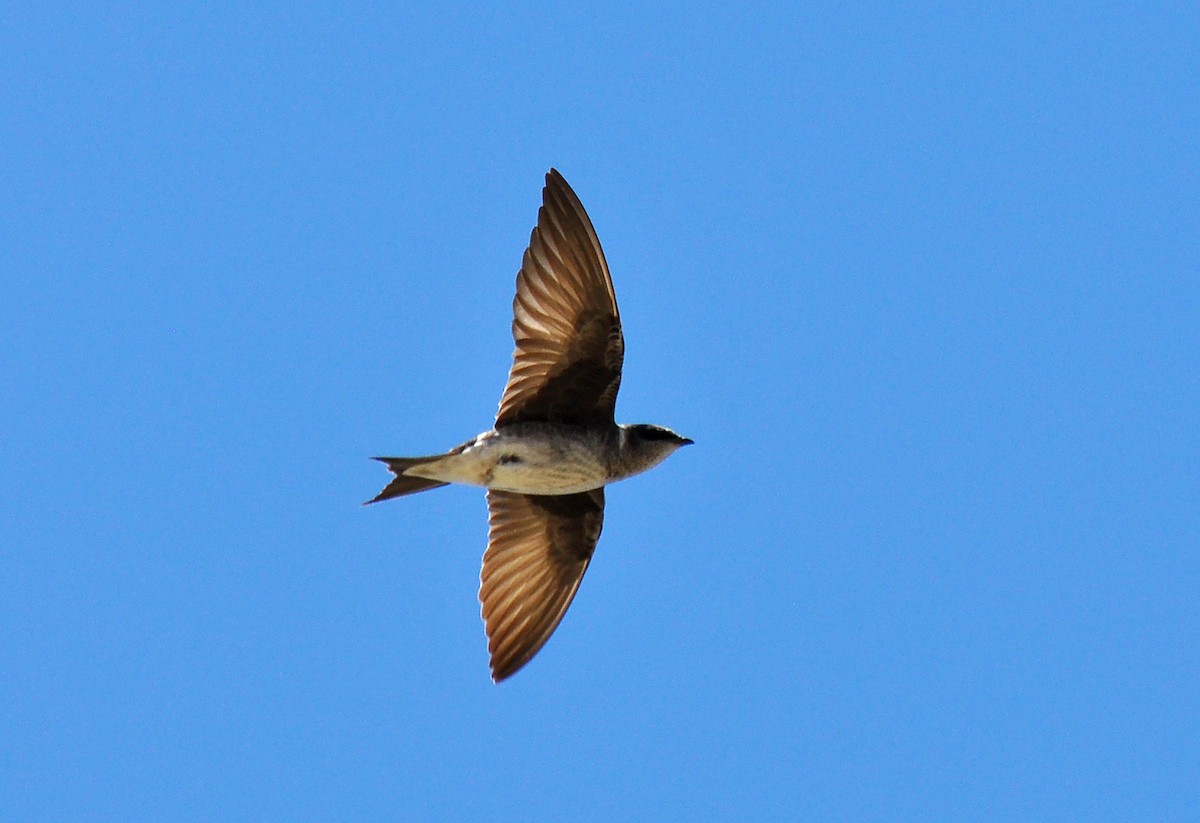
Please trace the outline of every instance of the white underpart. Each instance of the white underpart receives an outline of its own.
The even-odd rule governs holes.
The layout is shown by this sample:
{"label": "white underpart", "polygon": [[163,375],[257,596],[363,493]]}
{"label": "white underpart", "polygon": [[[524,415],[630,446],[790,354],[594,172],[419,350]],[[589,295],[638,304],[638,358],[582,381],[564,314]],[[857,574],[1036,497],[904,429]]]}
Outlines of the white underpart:
{"label": "white underpart", "polygon": [[599,441],[589,438],[507,436],[491,431],[480,435],[473,444],[457,454],[448,455],[438,460],[410,468],[406,474],[430,479],[535,495],[559,495],[577,493],[600,487],[613,479],[607,476],[605,466],[599,458]]}

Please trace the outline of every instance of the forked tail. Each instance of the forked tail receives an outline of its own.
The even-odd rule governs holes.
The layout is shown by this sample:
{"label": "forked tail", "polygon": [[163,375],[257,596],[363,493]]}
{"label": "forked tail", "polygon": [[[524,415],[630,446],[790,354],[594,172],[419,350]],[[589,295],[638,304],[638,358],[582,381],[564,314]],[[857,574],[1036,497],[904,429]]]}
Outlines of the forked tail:
{"label": "forked tail", "polygon": [[375,497],[363,505],[367,505],[392,498],[408,495],[449,484],[440,481],[405,475],[404,471],[413,466],[428,462],[442,456],[433,457],[407,458],[397,457],[378,457],[372,458],[385,464],[396,477]]}

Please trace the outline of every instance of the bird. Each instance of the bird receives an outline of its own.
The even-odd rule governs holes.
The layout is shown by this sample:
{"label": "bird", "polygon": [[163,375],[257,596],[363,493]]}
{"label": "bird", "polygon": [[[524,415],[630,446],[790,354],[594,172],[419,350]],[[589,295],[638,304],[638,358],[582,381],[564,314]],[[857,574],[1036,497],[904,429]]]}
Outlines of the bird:
{"label": "bird", "polygon": [[653,468],[691,440],[656,424],[616,424],[614,412],[624,359],[624,338],[611,275],[595,229],[577,195],[555,168],[547,172],[536,224],[517,275],[511,328],[515,346],[510,372],[492,429],[444,453],[421,457],[377,457],[395,476],[367,505],[456,483],[485,487],[489,515],[488,544],[483,557],[478,596],[488,644],[491,677],[496,684],[512,676],[537,654],[561,622],[589,565],[603,527],[606,485]]}

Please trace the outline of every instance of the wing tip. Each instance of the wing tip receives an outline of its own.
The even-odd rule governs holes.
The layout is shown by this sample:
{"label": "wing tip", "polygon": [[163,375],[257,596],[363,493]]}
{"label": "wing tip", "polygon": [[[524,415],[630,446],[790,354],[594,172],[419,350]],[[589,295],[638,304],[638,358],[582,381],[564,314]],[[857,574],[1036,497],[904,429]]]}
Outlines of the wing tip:
{"label": "wing tip", "polygon": [[490,676],[493,684],[498,685],[506,680],[516,673],[516,670],[502,670],[493,666],[490,670]]}
{"label": "wing tip", "polygon": [[507,680],[516,674],[526,666],[540,650],[540,646],[531,653],[527,652],[507,655],[499,658],[492,656],[489,662],[490,673],[493,684],[498,684]]}

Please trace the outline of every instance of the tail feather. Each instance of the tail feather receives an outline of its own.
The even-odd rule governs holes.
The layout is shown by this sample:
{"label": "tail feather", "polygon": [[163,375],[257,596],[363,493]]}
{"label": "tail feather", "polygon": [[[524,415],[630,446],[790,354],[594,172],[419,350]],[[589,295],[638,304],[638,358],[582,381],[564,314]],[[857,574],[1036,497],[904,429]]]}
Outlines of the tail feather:
{"label": "tail feather", "polygon": [[396,477],[375,497],[363,505],[367,505],[381,501],[411,494],[446,485],[447,483],[440,481],[405,475],[405,470],[413,466],[429,462],[434,458],[427,457],[415,458],[385,457],[375,457],[374,459],[384,463]]}

